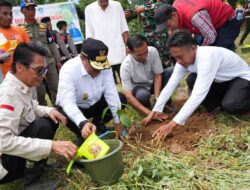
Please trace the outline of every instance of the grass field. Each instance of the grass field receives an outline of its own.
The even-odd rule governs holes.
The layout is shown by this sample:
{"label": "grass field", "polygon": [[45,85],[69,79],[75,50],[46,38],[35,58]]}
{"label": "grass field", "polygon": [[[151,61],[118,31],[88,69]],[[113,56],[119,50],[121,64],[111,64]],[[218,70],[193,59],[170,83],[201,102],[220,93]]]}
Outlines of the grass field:
{"label": "grass field", "polygon": [[[241,116],[233,116],[223,113],[219,114],[216,118],[203,117],[197,113],[192,116],[184,131],[180,133],[176,133],[172,139],[165,141],[159,146],[151,145],[149,139],[144,136],[138,140],[128,142],[123,152],[123,158],[125,166],[125,173],[117,184],[110,186],[98,187],[82,169],[75,169],[69,177],[65,175],[66,161],[52,156],[50,160],[57,160],[65,165],[63,169],[50,172],[48,176],[62,179],[64,183],[60,190],[107,189],[121,190],[176,189],[219,190],[250,190],[250,118]],[[64,127],[60,127],[56,135],[56,139],[64,139],[74,140],[74,135]],[[0,190],[14,190],[21,189],[22,182],[20,180],[9,184],[0,186]],[[136,124],[143,118],[132,108],[127,108],[127,112]],[[250,52],[243,54],[238,47],[237,53],[250,64]],[[189,138],[190,133],[194,136],[195,140]],[[250,44],[250,36],[245,42]],[[148,135],[152,132],[148,129]],[[185,139],[177,139],[181,137]]]}

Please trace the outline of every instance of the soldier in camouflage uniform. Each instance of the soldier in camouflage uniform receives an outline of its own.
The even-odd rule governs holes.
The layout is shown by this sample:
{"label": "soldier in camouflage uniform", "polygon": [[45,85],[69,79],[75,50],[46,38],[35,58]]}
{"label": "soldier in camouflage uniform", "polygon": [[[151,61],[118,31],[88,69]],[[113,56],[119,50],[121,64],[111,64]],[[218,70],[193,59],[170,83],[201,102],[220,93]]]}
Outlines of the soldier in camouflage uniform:
{"label": "soldier in camouflage uniform", "polygon": [[[137,3],[140,5],[135,7],[134,13],[139,14],[142,22],[143,32],[143,34],[146,38],[149,45],[154,47],[158,50],[164,67],[172,65],[172,61],[171,61],[169,52],[168,52],[166,47],[168,38],[168,35],[167,30],[161,31],[163,32],[157,33],[155,31],[156,27],[154,17],[154,11],[159,4],[167,3],[171,3],[167,0],[163,0],[159,1],[153,0],[141,0]],[[130,15],[128,14],[127,14],[125,15]]]}
{"label": "soldier in camouflage uniform", "polygon": [[61,58],[56,45],[54,41],[50,40],[52,39],[47,36],[47,26],[43,23],[37,22],[35,18],[36,8],[35,10],[36,4],[31,0],[23,0],[20,5],[21,11],[24,16],[25,22],[24,24],[20,25],[23,29],[25,29],[31,41],[38,43],[40,43],[46,48],[48,52],[48,56],[46,58],[46,62],[48,66],[48,71],[46,75],[46,80],[38,87],[37,88],[37,94],[38,100],[40,105],[46,105],[47,103],[45,99],[46,91],[48,94],[53,104],[55,103],[57,91],[58,83],[58,72],[56,67],[56,63],[60,63]]}

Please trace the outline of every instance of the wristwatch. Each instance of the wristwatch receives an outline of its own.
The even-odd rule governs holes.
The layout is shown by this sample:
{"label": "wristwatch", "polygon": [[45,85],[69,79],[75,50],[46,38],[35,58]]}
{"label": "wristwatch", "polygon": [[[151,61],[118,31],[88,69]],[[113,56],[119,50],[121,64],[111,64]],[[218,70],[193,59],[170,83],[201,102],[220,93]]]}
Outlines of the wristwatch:
{"label": "wristwatch", "polygon": [[84,127],[87,122],[90,122],[87,120],[83,120],[85,121],[81,121],[78,126],[78,127],[80,130],[81,131],[83,127]]}

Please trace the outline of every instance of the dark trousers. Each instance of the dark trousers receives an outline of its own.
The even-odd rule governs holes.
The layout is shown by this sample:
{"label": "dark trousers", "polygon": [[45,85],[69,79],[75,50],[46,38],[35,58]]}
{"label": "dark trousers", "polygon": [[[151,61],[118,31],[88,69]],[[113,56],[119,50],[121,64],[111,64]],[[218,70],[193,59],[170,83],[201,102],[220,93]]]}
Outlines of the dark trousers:
{"label": "dark trousers", "polygon": [[[153,84],[150,90],[142,86],[136,86],[132,91],[133,96],[143,105],[148,108],[151,109],[150,97],[154,92],[154,84]],[[165,69],[162,75],[162,89],[166,85],[170,78],[173,72],[174,67],[172,66]],[[170,103],[171,101],[167,102]]]}
{"label": "dark trousers", "polygon": [[246,24],[245,30],[240,40],[240,44],[243,44],[244,41],[248,35],[250,31],[250,18],[246,18],[245,20]]}
{"label": "dark trousers", "polygon": [[[54,136],[57,128],[53,121],[48,118],[39,118],[32,122],[19,136],[35,138],[44,139],[53,139]],[[0,184],[2,184],[13,181],[20,178],[24,175],[26,159],[24,158],[19,157],[10,155],[3,154],[1,158],[2,158],[2,164],[4,168],[8,171],[8,173],[4,178],[0,180]]]}
{"label": "dark trousers", "polygon": [[[102,120],[102,118],[103,110],[108,107],[108,105],[106,101],[104,96],[102,96],[100,100],[90,107],[88,108],[82,108],[78,107],[83,114],[87,119],[92,118],[93,118],[92,123],[96,125],[98,131],[99,130],[100,132],[104,132],[105,128],[104,124],[110,121],[113,117],[111,112],[109,108]],[[80,129],[79,128],[67,115],[61,107],[58,107],[59,111],[67,118],[67,126],[71,131],[75,133],[78,138],[82,138]],[[124,95],[119,93],[120,100],[122,105],[122,109],[126,108],[125,107],[126,102],[127,104],[126,98]]]}
{"label": "dark trousers", "polygon": [[242,21],[240,21],[235,18],[225,23],[217,32],[217,36],[215,42],[210,46],[217,46],[226,48],[230,50],[235,51],[235,44],[234,42],[235,40],[238,36],[240,32],[240,28],[242,23]]}
{"label": "dark trousers", "polygon": [[120,68],[121,64],[116,64],[118,65],[111,65],[112,70],[113,74],[113,79],[114,77],[115,84],[118,84],[118,80],[117,80],[115,72],[116,74],[117,72],[119,80],[121,81],[120,74]]}
{"label": "dark trousers", "polygon": [[[209,91],[209,92],[204,100],[203,99],[202,105],[206,108],[208,112],[212,112],[213,111],[217,108],[219,107],[226,112],[233,114],[241,114],[250,111],[250,81],[240,78],[236,78],[234,79],[226,82],[220,83],[213,82]],[[192,90],[197,76],[197,74],[193,73],[188,76],[188,77],[186,81],[190,90]]]}

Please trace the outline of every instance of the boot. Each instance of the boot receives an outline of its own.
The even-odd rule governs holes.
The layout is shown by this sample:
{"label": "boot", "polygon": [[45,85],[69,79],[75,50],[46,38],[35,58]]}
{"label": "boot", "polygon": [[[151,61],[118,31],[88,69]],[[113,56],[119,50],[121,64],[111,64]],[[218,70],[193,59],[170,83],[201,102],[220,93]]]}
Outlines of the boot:
{"label": "boot", "polygon": [[27,190],[45,190],[43,189],[50,190],[56,190],[56,189],[59,185],[60,184],[59,181],[49,179],[45,179],[41,177],[44,169],[45,163],[46,165],[46,160],[42,160],[38,162],[34,162],[32,161],[26,160],[26,164],[24,172],[24,188],[22,189]]}

